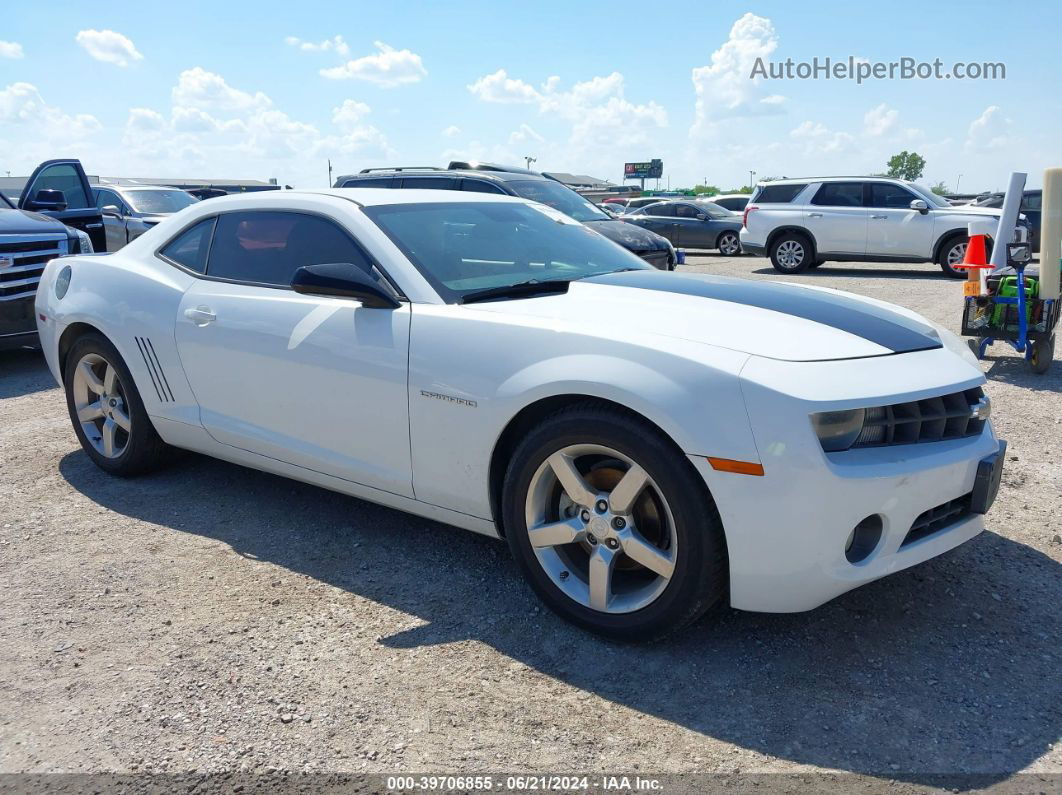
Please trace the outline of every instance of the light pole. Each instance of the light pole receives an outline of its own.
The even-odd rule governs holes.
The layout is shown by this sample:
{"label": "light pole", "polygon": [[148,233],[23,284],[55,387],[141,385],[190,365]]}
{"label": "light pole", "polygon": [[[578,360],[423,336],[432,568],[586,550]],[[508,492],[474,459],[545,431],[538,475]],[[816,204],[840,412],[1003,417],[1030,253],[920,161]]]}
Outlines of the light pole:
{"label": "light pole", "polygon": [[961,181],[961,179],[963,175],[960,173],[957,180],[955,189],[956,195],[959,191],[959,185]]}
{"label": "light pole", "polygon": [[537,162],[537,158],[529,156],[525,156],[524,158],[526,162],[526,166],[528,170],[531,170],[531,164]]}
{"label": "light pole", "polygon": [[753,170],[749,170],[750,179],[749,180],[749,185],[750,189],[754,188],[754,178],[757,173]]}

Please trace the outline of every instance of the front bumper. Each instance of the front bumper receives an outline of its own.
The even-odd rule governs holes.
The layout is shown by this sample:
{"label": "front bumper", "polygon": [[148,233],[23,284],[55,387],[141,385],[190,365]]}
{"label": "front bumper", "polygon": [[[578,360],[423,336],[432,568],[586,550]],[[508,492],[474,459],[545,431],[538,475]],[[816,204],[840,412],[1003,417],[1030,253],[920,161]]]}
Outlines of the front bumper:
{"label": "front bumper", "polygon": [[[849,590],[940,555],[979,534],[984,528],[983,515],[963,509],[975,488],[980,462],[1000,449],[989,422],[978,436],[953,440],[857,449],[827,455],[810,428],[809,413],[824,406],[816,393],[833,393],[835,403],[888,403],[892,397],[857,397],[860,390],[884,383],[900,384],[916,399],[978,385],[983,376],[958,357],[941,350],[918,353],[844,362],[791,363],[752,358],[743,373],[742,387],[765,475],[757,477],[714,471],[703,457],[689,457],[713,492],[724,525],[730,559],[731,604],[738,609],[769,612],[797,612],[812,609]],[[881,520],[882,533],[872,551],[859,562],[850,562],[845,550],[854,528],[870,516]],[[945,517],[930,525],[926,517]],[[845,387],[836,381],[843,375]]]}
{"label": "front bumper", "polygon": [[34,295],[30,294],[11,300],[0,300],[0,350],[5,350],[29,346],[37,347],[38,341],[36,321],[34,310]]}
{"label": "front bumper", "polygon": [[651,265],[660,270],[670,270],[674,263],[672,253],[668,250],[663,250],[641,251],[635,252],[638,256]]}

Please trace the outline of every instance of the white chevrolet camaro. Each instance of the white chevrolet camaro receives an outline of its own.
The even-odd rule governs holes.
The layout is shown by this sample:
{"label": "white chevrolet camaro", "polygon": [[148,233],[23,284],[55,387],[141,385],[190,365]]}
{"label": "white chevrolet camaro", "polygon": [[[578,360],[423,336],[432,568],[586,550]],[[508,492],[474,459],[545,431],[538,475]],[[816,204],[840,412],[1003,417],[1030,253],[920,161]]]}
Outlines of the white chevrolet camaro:
{"label": "white chevrolet camaro", "polygon": [[74,429],[87,455],[107,473],[129,476],[157,467],[172,447],[189,449],[505,539],[531,586],[552,609],[581,626],[612,637],[638,639],[664,635],[721,603],[749,611],[805,611],[860,585],[934,557],[978,535],[998,487],[1005,447],[992,433],[982,371],[958,337],[899,307],[826,289],[657,271],[620,247],[549,207],[510,197],[411,190],[348,189],[254,194],[204,200],[167,219],[115,254],[54,259],[41,278],[36,305],[41,340],[51,372],[64,388]]}

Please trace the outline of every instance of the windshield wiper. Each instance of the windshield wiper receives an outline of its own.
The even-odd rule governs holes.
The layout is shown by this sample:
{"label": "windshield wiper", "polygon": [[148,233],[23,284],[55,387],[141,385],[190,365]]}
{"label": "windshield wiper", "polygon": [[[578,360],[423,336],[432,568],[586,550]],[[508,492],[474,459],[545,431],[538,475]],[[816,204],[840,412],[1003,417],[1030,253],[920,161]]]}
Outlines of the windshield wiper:
{"label": "windshield wiper", "polygon": [[516,297],[547,293],[566,293],[571,280],[563,279],[541,281],[534,279],[523,282],[480,290],[465,294],[460,301],[465,304],[497,298]]}

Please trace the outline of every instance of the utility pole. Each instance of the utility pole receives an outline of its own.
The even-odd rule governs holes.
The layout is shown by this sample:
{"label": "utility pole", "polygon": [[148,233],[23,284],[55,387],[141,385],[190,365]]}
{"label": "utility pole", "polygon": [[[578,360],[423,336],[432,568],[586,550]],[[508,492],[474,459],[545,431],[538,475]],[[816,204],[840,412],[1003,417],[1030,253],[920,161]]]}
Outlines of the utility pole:
{"label": "utility pole", "polygon": [[328,187],[331,187],[333,183],[332,180],[332,172],[333,170],[331,162],[329,157],[328,162]]}
{"label": "utility pole", "polygon": [[749,184],[750,189],[754,188],[755,185],[754,180],[756,173],[755,171],[749,169],[749,177],[750,175]]}
{"label": "utility pole", "polygon": [[531,170],[531,164],[537,162],[537,158],[529,156],[525,156],[524,158],[526,162],[526,166],[528,170]]}
{"label": "utility pole", "polygon": [[959,185],[961,181],[961,179],[963,175],[960,173],[957,180],[955,190],[956,193],[960,192],[959,191]]}

